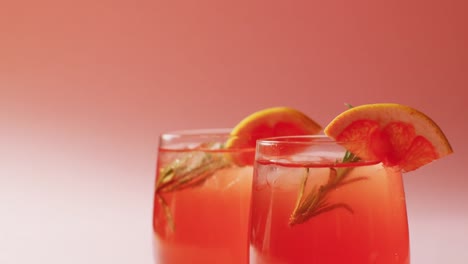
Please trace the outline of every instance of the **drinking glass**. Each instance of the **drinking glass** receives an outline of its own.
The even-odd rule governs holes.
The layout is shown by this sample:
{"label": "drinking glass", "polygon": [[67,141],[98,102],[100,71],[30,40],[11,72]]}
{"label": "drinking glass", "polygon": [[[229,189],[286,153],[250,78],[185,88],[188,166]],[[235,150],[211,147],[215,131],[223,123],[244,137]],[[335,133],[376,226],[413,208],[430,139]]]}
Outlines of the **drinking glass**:
{"label": "drinking glass", "polygon": [[[206,263],[233,263],[237,264],[248,263],[249,242],[248,237],[248,227],[251,189],[253,166],[254,148],[238,149],[225,148],[225,143],[233,139],[229,135],[230,129],[209,129],[174,132],[161,135],[159,143],[153,220],[155,258],[157,264]],[[251,158],[251,162],[244,162]]]}
{"label": "drinking glass", "polygon": [[296,136],[265,139],[257,141],[252,194],[250,241],[250,263],[256,264],[263,263],[310,263],[330,264],[354,263],[358,264],[373,263],[385,264],[390,263],[409,263],[409,240],[405,198],[401,172],[395,169],[383,167],[381,163],[370,160],[361,160],[346,150],[346,143],[337,142],[325,136]]}

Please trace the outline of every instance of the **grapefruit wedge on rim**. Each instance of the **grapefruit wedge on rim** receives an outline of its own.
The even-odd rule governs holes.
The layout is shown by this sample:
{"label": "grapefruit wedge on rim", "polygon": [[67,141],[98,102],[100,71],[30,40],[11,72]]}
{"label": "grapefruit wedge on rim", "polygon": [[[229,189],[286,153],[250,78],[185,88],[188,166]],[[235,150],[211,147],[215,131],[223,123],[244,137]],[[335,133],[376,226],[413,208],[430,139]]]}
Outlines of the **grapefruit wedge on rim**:
{"label": "grapefruit wedge on rim", "polygon": [[[225,146],[227,149],[246,148],[255,148],[257,139],[270,137],[294,135],[307,135],[319,133],[322,129],[320,125],[300,111],[289,107],[271,107],[253,113],[241,120],[233,129],[230,134],[230,137]],[[254,158],[254,153],[250,152],[247,152],[243,155],[233,157],[235,164],[242,165],[253,164]]]}
{"label": "grapefruit wedge on rim", "polygon": [[362,159],[367,160],[377,160],[382,161],[384,165],[391,167],[397,167],[405,172],[411,171],[453,152],[452,148],[443,132],[433,120],[423,113],[406,105],[387,103],[380,104],[367,104],[348,109],[334,118],[324,130],[325,134],[345,144],[347,149]]}

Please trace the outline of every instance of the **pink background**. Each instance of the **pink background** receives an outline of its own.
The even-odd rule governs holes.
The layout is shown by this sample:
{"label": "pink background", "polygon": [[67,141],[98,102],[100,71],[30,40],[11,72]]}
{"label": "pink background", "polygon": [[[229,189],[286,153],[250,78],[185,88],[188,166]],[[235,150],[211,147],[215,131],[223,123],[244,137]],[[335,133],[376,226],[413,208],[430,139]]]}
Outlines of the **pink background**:
{"label": "pink background", "polygon": [[468,183],[464,169],[467,161],[466,121],[468,73],[468,2],[463,0],[375,1],[371,0],[339,1],[234,1],[82,0],[78,1],[56,0],[2,0],[0,12],[0,263],[152,263],[151,218],[157,137],[163,131],[188,128],[231,127],[249,113],[270,106],[286,105],[300,109],[324,125],[345,108],[343,103],[360,104],[376,102],[396,102],[412,106],[428,114],[441,126],[454,147],[455,154],[405,176],[413,263],[467,263],[468,259]]}

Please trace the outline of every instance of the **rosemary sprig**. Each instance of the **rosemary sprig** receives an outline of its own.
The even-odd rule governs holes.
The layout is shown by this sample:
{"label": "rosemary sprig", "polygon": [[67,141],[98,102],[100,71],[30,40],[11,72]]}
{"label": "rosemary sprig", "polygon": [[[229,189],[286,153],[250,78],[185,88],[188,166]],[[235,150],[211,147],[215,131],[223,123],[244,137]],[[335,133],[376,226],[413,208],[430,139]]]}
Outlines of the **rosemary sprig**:
{"label": "rosemary sprig", "polygon": [[[335,189],[354,182],[365,180],[367,177],[358,177],[350,179],[347,179],[352,168],[339,168],[331,167],[330,170],[327,183],[318,186],[314,186],[307,195],[304,195],[309,175],[309,168],[306,168],[303,180],[301,183],[295,207],[289,219],[289,225],[291,226],[302,223],[313,217],[332,210],[341,208],[346,210],[351,213],[354,213],[351,207],[345,203],[330,203],[328,200],[330,192]],[[357,156],[347,150],[341,162],[342,163],[356,162],[360,159]]]}
{"label": "rosemary sprig", "polygon": [[[203,183],[217,171],[223,168],[230,166],[231,163],[226,159],[225,155],[213,154],[206,152],[195,151],[185,155],[181,158],[176,160],[164,167],[160,169],[156,185],[156,194],[159,203],[164,212],[170,231],[175,231],[175,225],[173,216],[169,205],[164,198],[162,194],[183,190],[191,187],[195,187]],[[217,146],[217,148],[223,148],[221,147]]]}
{"label": "rosemary sprig", "polygon": [[158,178],[156,185],[156,192],[161,193],[177,191],[198,185],[202,183],[215,173],[218,170],[228,166],[229,162],[221,155],[195,152],[189,154],[181,159],[177,159],[172,163],[161,169]]}
{"label": "rosemary sprig", "polygon": [[160,194],[156,194],[159,203],[164,212],[165,217],[168,224],[169,230],[173,232],[175,230],[175,226],[173,216],[170,210],[170,208],[165,199]]}

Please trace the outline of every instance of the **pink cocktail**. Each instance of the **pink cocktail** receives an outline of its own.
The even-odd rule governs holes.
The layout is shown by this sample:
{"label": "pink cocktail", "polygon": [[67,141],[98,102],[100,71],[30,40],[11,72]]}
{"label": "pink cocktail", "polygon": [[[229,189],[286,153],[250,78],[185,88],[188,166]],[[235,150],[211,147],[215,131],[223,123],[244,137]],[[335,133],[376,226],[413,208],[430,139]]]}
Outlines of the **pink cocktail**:
{"label": "pink cocktail", "polygon": [[287,137],[267,139],[258,141],[252,191],[250,258],[252,264],[267,263],[308,263],[331,264],[354,263],[409,264],[409,241],[405,199],[401,172],[384,167],[376,161],[361,160],[345,150],[343,145],[323,136],[308,136],[306,137]]}
{"label": "pink cocktail", "polygon": [[223,146],[229,137],[229,130],[205,130],[203,131],[188,131],[166,134],[161,136],[159,145],[153,219],[155,255],[158,264],[185,263],[195,264],[200,263],[228,263],[237,264],[248,263],[248,228],[252,173],[252,165],[238,165],[235,161],[254,154],[254,149],[227,149]]}

